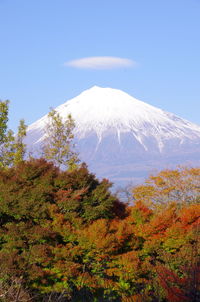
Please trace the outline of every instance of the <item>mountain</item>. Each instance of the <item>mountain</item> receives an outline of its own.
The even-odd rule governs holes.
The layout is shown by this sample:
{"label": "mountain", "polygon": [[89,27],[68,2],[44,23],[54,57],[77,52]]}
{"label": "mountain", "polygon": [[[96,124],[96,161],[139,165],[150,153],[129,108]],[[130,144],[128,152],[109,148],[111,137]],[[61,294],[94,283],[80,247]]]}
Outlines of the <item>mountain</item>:
{"label": "mountain", "polygon": [[[80,159],[88,164],[91,171],[95,173],[99,177],[106,177],[117,184],[137,183],[141,181],[150,173],[163,168],[170,168],[177,164],[200,165],[200,127],[171,113],[166,112],[134,98],[121,90],[94,86],[72,99],[57,107],[56,110],[65,119],[70,112],[76,123],[75,135],[77,150],[80,155]],[[39,149],[45,136],[45,129],[47,122],[47,115],[46,115],[28,127],[26,142],[30,151]]]}

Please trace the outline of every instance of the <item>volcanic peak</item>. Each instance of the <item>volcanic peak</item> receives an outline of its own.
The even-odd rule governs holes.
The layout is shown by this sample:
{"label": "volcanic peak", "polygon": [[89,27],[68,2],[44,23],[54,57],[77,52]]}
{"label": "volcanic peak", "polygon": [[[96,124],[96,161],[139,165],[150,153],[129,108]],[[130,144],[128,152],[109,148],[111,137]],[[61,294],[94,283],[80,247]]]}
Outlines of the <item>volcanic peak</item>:
{"label": "volcanic peak", "polygon": [[[95,87],[86,90],[76,97],[57,107],[56,110],[65,120],[70,113],[74,119],[76,124],[75,135],[78,139],[82,139],[93,133],[98,137],[98,144],[102,139],[102,138],[113,134],[118,137],[118,142],[121,142],[120,136],[127,133],[142,145],[145,150],[148,150],[147,141],[154,140],[161,153],[163,147],[169,139],[175,139],[182,143],[188,139],[200,139],[200,127],[183,119],[180,118],[173,114],[164,111],[139,100],[118,89]],[[47,115],[40,120],[30,126],[28,130],[30,130],[34,132],[40,129],[44,129],[47,119]],[[41,136],[40,141],[43,139]]]}

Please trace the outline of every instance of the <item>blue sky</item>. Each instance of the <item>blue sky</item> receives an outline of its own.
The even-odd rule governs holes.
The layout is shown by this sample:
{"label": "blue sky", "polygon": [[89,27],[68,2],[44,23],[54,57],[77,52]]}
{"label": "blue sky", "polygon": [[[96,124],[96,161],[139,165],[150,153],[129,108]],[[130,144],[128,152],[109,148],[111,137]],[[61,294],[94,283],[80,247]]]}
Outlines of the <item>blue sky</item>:
{"label": "blue sky", "polygon": [[10,127],[15,130],[20,118],[25,118],[27,124],[30,124],[48,112],[50,107],[55,107],[94,85],[121,89],[141,100],[163,109],[174,113],[200,125],[200,0],[35,0],[0,0],[0,99],[10,99]]}

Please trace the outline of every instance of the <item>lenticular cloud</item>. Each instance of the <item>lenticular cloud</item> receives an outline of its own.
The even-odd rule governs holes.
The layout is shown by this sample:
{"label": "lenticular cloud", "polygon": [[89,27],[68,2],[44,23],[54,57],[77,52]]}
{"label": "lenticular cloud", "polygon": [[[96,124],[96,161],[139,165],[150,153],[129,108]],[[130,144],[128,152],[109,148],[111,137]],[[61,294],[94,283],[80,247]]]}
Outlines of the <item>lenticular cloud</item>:
{"label": "lenticular cloud", "polygon": [[133,67],[135,64],[135,62],[129,59],[125,58],[113,57],[103,56],[101,57],[91,57],[83,58],[75,60],[70,61],[65,63],[65,66],[70,66],[75,68],[86,69],[99,69],[103,70],[108,69],[112,69],[126,67]]}

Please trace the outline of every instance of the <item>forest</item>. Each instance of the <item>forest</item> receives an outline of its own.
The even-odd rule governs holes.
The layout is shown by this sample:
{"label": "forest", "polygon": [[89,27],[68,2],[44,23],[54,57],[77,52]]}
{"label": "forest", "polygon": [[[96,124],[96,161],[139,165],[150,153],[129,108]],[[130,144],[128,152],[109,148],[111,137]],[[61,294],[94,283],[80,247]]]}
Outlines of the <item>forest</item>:
{"label": "forest", "polygon": [[87,165],[78,161],[78,156],[73,149],[73,130],[75,126],[71,116],[64,123],[54,109],[49,113],[50,131],[40,157],[36,158],[31,154],[27,155],[23,139],[26,134],[26,126],[23,120],[20,122],[17,135],[8,129],[8,101],[1,101],[0,106],[0,302],[48,302],[89,301],[142,302],[196,302],[200,300],[200,167],[179,167],[173,170],[163,170],[156,175],[152,175],[141,185],[133,187],[131,199],[128,203],[120,201],[118,195],[110,191],[112,184],[107,179],[99,180],[88,169]]}

